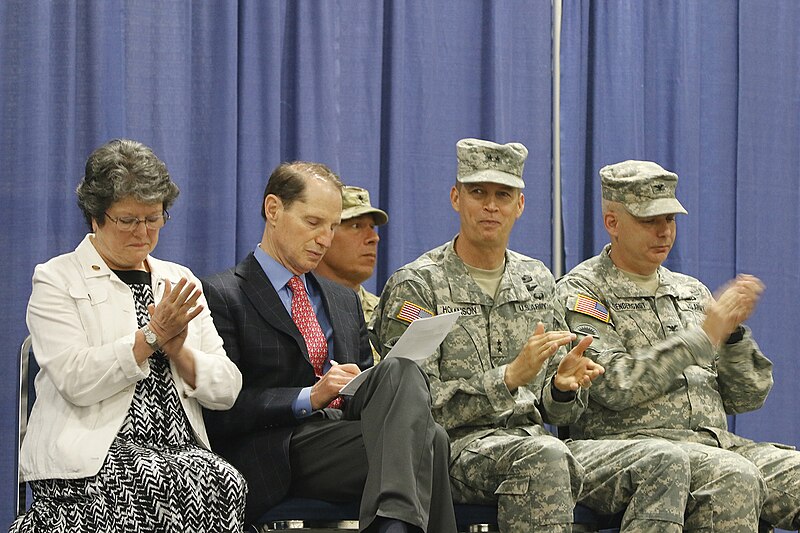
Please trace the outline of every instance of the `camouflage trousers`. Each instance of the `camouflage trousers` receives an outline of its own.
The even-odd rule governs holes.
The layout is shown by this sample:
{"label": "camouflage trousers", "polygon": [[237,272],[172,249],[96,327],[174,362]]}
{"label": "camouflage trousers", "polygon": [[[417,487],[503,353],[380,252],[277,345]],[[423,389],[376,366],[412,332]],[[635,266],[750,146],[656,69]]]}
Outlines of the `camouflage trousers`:
{"label": "camouflage trousers", "polygon": [[585,469],[584,486],[578,502],[602,514],[614,514],[624,510],[620,531],[628,533],[678,533],[682,531],[685,510],[688,498],[691,472],[688,455],[668,441],[659,439],[637,440],[585,440],[567,441],[567,445],[575,457]]}
{"label": "camouflage trousers", "polygon": [[719,448],[715,438],[707,436],[708,444],[693,442],[673,442],[689,454],[692,470],[691,494],[686,517],[687,531],[747,533],[757,532],[759,517],[773,526],[789,530],[800,530],[800,453],[792,448],[768,443],[751,443],[726,450]]}
{"label": "camouflage trousers", "polygon": [[574,505],[578,500],[602,513],[613,513],[627,508],[623,520],[623,531],[630,533],[663,533],[680,532],[688,491],[689,469],[685,454],[668,452],[672,448],[667,441],[576,441],[565,443],[550,435],[533,436],[507,429],[479,439],[467,446],[451,465],[451,480],[454,498],[457,502],[480,503],[498,503],[498,526],[502,533],[567,533],[571,531]]}
{"label": "camouflage trousers", "polygon": [[761,519],[778,528],[789,530],[800,530],[800,453],[792,447],[768,443],[754,443],[738,447],[732,450],[754,464],[759,470],[766,484],[767,493],[765,502],[761,510]]}
{"label": "camouflage trousers", "polygon": [[450,474],[454,500],[458,502],[498,504],[498,525],[501,533],[568,533],[572,531],[573,509],[581,490],[584,470],[563,442],[550,435],[531,436],[520,430],[502,430],[471,442],[451,464]]}

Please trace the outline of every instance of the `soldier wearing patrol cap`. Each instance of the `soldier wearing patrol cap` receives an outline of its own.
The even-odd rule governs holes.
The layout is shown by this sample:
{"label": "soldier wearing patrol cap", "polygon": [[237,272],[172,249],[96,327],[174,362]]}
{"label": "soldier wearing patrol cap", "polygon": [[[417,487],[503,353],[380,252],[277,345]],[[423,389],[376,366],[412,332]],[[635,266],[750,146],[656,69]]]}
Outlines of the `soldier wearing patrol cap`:
{"label": "soldier wearing patrol cap", "polygon": [[376,262],[379,237],[375,227],[388,223],[388,216],[386,212],[371,205],[369,193],[364,187],[345,186],[342,191],[342,209],[341,224],[336,228],[332,242],[316,269],[317,273],[331,280],[351,288],[359,294],[366,322],[370,321],[374,309],[378,302],[378,297],[364,289],[361,284],[372,276]]}
{"label": "soldier wearing patrol cap", "polygon": [[507,249],[511,229],[524,210],[523,169],[528,150],[520,143],[499,144],[479,139],[463,139],[457,143],[458,170],[456,183],[450,191],[451,203],[460,218],[460,231],[452,241],[430,251],[397,271],[386,283],[370,331],[384,354],[415,318],[458,310],[462,316],[436,352],[422,364],[430,380],[434,418],[447,429],[451,440],[451,480],[455,501],[474,503],[497,502],[499,527],[502,532],[570,532],[577,500],[603,513],[625,512],[622,525],[625,532],[680,532],[688,490],[688,464],[670,444],[646,440],[561,442],[546,430],[543,423],[567,424],[575,420],[586,406],[589,387],[603,369],[581,355],[591,340],[586,338],[568,353],[565,346],[576,338],[554,319],[554,278],[542,262]]}
{"label": "soldier wearing patrol cap", "polygon": [[699,280],[662,267],[676,239],[676,214],[687,212],[675,196],[678,176],[650,161],[627,161],[601,168],[603,222],[611,240],[599,255],[581,263],[557,283],[557,297],[569,328],[578,335],[594,337],[585,355],[604,366],[606,373],[594,382],[587,411],[571,428],[572,438],[603,439],[655,437],[668,440],[687,454],[691,465],[691,492],[685,518],[685,528],[690,531],[759,532],[759,516],[771,525],[792,530],[800,529],[800,453],[777,445],[756,443],[729,432],[725,415],[755,410],[763,404],[772,385],[772,366],[742,323],[752,314],[764,286],[754,276],[740,275],[724,287],[716,300]]}

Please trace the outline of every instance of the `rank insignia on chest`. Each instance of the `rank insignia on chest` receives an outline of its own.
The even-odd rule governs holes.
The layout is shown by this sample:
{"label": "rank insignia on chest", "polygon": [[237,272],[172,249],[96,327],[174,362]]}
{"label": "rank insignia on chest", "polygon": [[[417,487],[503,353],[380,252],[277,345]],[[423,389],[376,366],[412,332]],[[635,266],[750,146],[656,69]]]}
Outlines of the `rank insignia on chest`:
{"label": "rank insignia on chest", "polygon": [[608,323],[610,319],[608,309],[598,301],[585,295],[579,294],[576,298],[575,303],[572,310],[576,312],[591,316],[601,321]]}
{"label": "rank insignia on chest", "polygon": [[425,318],[433,316],[433,312],[420,306],[408,301],[404,301],[396,317],[401,320],[410,323],[419,318]]}

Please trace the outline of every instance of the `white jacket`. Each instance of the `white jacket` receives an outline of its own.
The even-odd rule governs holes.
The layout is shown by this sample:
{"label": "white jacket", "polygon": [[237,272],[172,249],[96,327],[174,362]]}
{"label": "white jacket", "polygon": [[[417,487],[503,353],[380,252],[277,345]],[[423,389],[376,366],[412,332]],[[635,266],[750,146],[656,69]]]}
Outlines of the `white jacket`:
{"label": "white jacket", "polygon": [[[36,267],[33,278],[33,288],[27,311],[27,323],[36,359],[41,369],[35,379],[36,397],[20,456],[23,481],[54,478],[66,479],[93,476],[98,472],[131,404],[137,382],[149,375],[149,359],[138,366],[133,355],[134,336],[138,328],[133,297],[129,288],[107,266],[95,249],[88,234],[75,251],[54,258]],[[222,340],[215,329],[205,297],[201,295],[202,313],[189,323],[185,346],[190,348],[195,358],[195,389],[183,381],[171,363],[172,375],[184,409],[198,442],[209,448],[200,406],[223,410],[232,406],[241,388],[241,373],[225,354]],[[174,286],[183,276],[201,286],[199,281],[188,268],[148,256],[156,302],[161,300],[167,278]]]}

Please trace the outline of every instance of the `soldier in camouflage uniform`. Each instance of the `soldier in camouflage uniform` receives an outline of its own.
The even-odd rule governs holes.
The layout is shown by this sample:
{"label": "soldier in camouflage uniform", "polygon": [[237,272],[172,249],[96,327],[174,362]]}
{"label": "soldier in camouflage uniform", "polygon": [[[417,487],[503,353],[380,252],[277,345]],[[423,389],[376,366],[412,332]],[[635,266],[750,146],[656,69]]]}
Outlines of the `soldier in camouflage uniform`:
{"label": "soldier in camouflage uniform", "polygon": [[[459,172],[450,199],[461,220],[460,234],[451,242],[437,248],[397,271],[385,286],[371,329],[381,351],[387,351],[413,319],[458,310],[462,316],[434,355],[422,364],[430,379],[434,418],[447,429],[451,440],[451,480],[455,501],[471,503],[497,503],[501,532],[571,532],[574,506],[577,500],[603,513],[615,513],[626,508],[622,529],[627,532],[681,532],[689,480],[688,459],[670,445],[647,441],[563,442],[549,434],[543,423],[566,424],[576,419],[587,404],[587,389],[603,369],[581,356],[591,339],[584,340],[567,355],[564,346],[576,338],[554,322],[554,278],[541,262],[506,249],[510,232],[524,205],[522,169],[528,151],[519,143],[503,145],[467,138],[458,143]],[[547,370],[548,358],[557,360]]]}
{"label": "soldier in camouflage uniform", "polygon": [[[331,244],[315,270],[316,273],[354,290],[358,293],[366,324],[370,322],[375,308],[379,298],[365,289],[361,284],[372,276],[376,262],[379,237],[375,227],[388,223],[388,213],[371,205],[368,191],[360,187],[352,186],[344,186],[342,192],[342,212],[340,225],[336,228]],[[373,358],[375,365],[379,362],[380,356],[373,346]]]}
{"label": "soldier in camouflage uniform", "polygon": [[571,429],[574,438],[603,439],[659,438],[668,440],[688,453],[691,463],[691,495],[685,521],[687,531],[758,532],[758,517],[780,528],[796,530],[800,525],[800,454],[791,447],[751,442],[728,431],[726,415],[759,409],[772,386],[772,364],[759,349],[743,321],[751,314],[764,287],[756,277],[741,275],[727,285],[716,300],[699,280],[661,267],[675,240],[675,214],[687,212],[674,196],[678,177],[650,161],[626,161],[601,169],[604,224],[612,240],[599,255],[578,265],[557,284],[557,296],[571,331],[594,338],[585,354],[605,367],[606,373],[594,382],[587,411]]}

